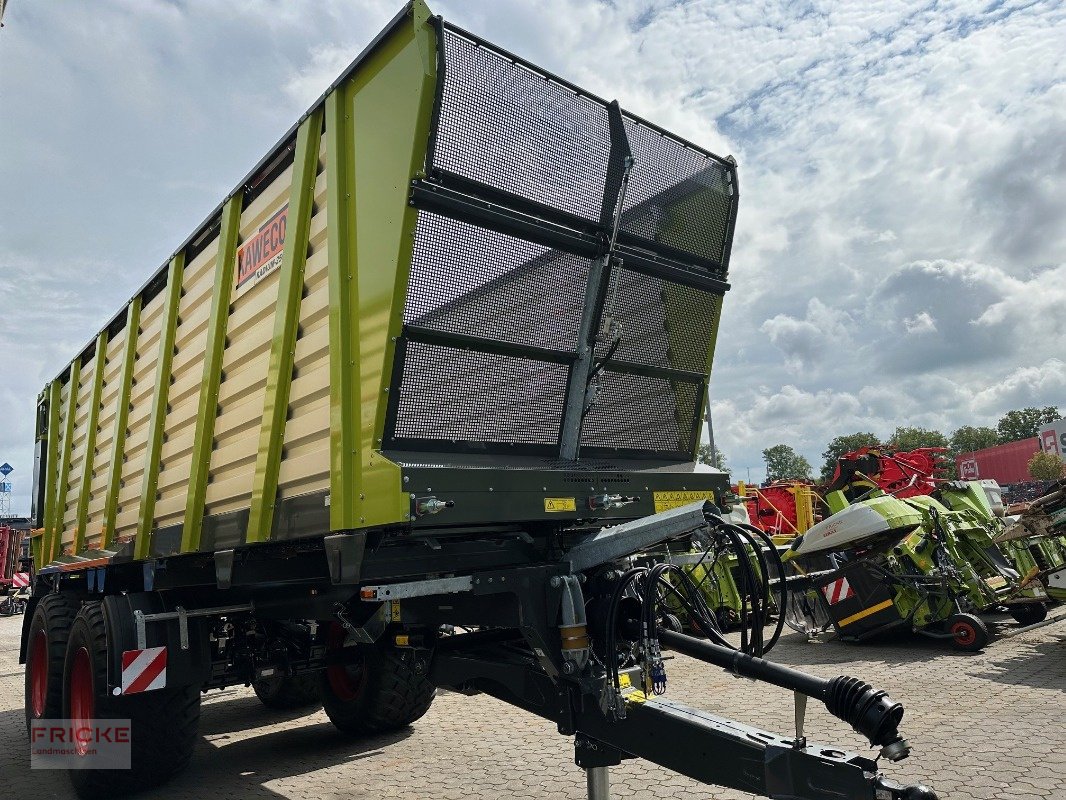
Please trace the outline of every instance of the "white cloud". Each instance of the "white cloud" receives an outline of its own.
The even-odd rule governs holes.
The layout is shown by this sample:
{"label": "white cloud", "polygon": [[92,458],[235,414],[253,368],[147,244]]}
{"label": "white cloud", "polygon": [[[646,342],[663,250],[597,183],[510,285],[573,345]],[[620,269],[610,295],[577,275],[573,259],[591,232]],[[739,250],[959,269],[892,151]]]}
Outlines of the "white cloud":
{"label": "white cloud", "polygon": [[928,311],[922,311],[915,315],[904,319],[904,327],[908,335],[918,335],[937,332],[936,322]]}
{"label": "white cloud", "polygon": [[1032,406],[1041,407],[1056,405],[1066,413],[1066,363],[1058,358],[1051,358],[1037,365],[1020,367],[1003,376],[997,376],[996,380],[975,394],[972,405],[976,412],[997,413],[1000,409]]}
{"label": "white cloud", "polygon": [[849,343],[849,333],[853,326],[853,320],[847,312],[829,307],[817,298],[812,298],[808,303],[805,317],[800,319],[787,314],[779,314],[765,321],[759,329],[785,356],[789,368],[797,372],[808,371],[819,365],[826,353],[834,349],[847,347]]}

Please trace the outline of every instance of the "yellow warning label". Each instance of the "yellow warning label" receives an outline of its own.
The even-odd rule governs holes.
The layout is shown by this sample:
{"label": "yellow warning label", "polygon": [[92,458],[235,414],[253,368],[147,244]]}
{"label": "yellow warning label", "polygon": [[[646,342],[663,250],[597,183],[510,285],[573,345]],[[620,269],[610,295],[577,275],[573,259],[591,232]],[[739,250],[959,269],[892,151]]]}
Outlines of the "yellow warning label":
{"label": "yellow warning label", "polygon": [[715,497],[713,491],[707,490],[705,491],[667,491],[653,492],[654,508],[656,513],[683,506],[701,500],[709,500],[714,503]]}
{"label": "yellow warning label", "polygon": [[401,622],[401,609],[399,601],[389,601],[390,608],[389,611],[389,617],[392,622]]}
{"label": "yellow warning label", "polygon": [[572,512],[576,511],[576,499],[572,497],[568,498],[544,498],[544,508],[545,512]]}

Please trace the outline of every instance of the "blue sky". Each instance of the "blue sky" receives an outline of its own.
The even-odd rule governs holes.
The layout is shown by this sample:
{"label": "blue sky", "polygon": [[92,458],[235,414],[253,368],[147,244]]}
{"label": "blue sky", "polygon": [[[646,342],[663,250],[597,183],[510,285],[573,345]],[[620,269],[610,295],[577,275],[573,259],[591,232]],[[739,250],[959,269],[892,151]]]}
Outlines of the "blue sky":
{"label": "blue sky", "polygon": [[[741,476],[762,477],[760,450],[783,441],[817,462],[828,438],[859,429],[886,434],[899,423],[950,429],[992,422],[1011,407],[1066,403],[1066,13],[1059,2],[871,2],[753,3],[542,0],[538,2],[432,2],[432,10],[594,91],[740,164],[741,209],[712,387],[717,440]],[[28,509],[34,400],[38,391],[130,296],[398,9],[398,3],[349,0],[317,2],[99,0],[93,3],[10,0],[0,37],[0,455],[15,466],[16,511]]]}

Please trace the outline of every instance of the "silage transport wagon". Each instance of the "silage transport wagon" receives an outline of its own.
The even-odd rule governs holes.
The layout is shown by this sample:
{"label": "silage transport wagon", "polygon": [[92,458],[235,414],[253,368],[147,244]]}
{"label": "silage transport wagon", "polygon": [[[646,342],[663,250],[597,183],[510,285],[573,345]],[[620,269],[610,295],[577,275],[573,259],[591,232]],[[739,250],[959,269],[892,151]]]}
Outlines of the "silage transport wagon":
{"label": "silage transport wagon", "polygon": [[711,640],[660,630],[662,570],[626,568],[627,556],[693,534],[733,536],[714,504],[728,490],[723,473],[694,473],[694,458],[737,211],[736,166],[443,21],[418,1],[406,7],[99,334],[44,391],[38,403],[33,602],[23,630],[27,718],[132,719],[132,770],[70,770],[81,796],[115,795],[162,782],[186,765],[193,751],[202,690],[250,682],[269,707],[320,701],[338,729],[363,736],[407,725],[427,712],[437,687],[491,695],[555,722],[574,742],[592,797],[607,797],[607,767],[637,755],[697,779],[774,797],[927,798],[930,790],[894,784],[870,758],[766,732],[657,699],[666,678],[661,645],[819,699],[894,761],[909,751],[897,729],[903,708],[855,678],[818,679],[759,659],[761,646],[738,651],[716,639],[695,595],[679,585]]}

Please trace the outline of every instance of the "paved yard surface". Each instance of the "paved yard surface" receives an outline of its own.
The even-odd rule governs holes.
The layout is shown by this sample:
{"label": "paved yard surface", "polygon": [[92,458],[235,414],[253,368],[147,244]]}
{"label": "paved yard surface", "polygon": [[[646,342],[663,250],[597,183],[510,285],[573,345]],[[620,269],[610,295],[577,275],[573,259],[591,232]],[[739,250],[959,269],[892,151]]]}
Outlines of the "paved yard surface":
{"label": "paved yard surface", "polygon": [[[231,689],[205,697],[199,747],[189,770],[169,786],[146,795],[154,800],[209,797],[246,799],[421,798],[426,800],[470,798],[584,798],[584,774],[572,764],[572,740],[559,736],[551,726],[490,698],[441,693],[427,717],[407,731],[376,739],[352,740],[337,734],[321,711],[287,715],[265,710],[248,689]],[[960,654],[933,640],[906,638],[856,648],[835,642],[810,643],[788,634],[773,652],[774,659],[827,677],[848,672],[887,690],[907,708],[903,729],[915,749],[911,758],[887,770],[896,780],[929,783],[944,800],[1065,800],[1066,792],[1066,618],[1051,625],[993,642],[982,654]],[[792,731],[792,697],[787,692],[733,677],[713,668],[681,658],[668,662],[671,698],[782,733]],[[6,798],[69,798],[70,791],[62,774],[29,771],[22,713],[23,676],[16,660],[20,618],[0,619],[0,786]],[[699,785],[642,761],[630,761],[612,770],[612,797],[699,798],[734,800],[748,795]],[[808,706],[808,739],[863,751],[865,742],[814,704]]]}

